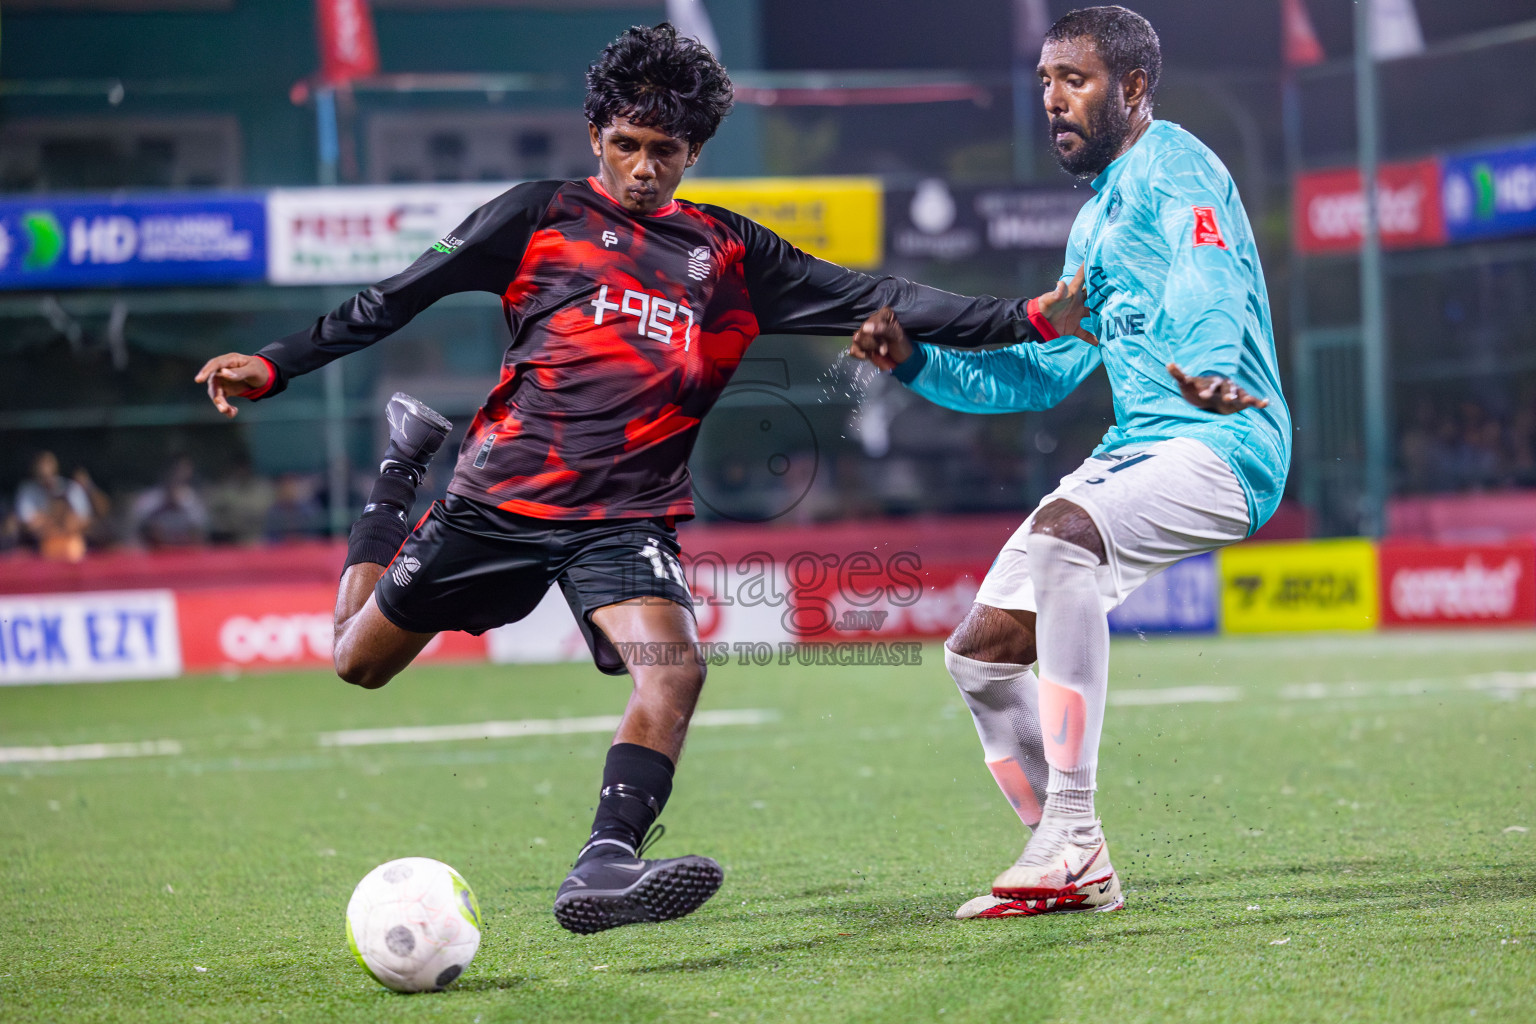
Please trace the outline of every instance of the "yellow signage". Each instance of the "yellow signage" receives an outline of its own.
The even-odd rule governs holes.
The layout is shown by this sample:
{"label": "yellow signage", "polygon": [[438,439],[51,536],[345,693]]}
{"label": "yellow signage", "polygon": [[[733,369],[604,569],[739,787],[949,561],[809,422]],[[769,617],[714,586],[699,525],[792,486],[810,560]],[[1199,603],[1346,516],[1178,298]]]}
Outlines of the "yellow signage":
{"label": "yellow signage", "polygon": [[828,261],[856,269],[878,268],[883,258],[883,186],[879,178],[845,177],[803,178],[685,179],[677,193],[679,198],[698,204],[718,205],[762,224],[796,247]]}
{"label": "yellow signage", "polygon": [[1322,630],[1366,630],[1375,627],[1378,615],[1377,552],[1369,540],[1346,539],[1308,542],[1245,543],[1220,551],[1219,562],[1223,630],[1229,633]]}

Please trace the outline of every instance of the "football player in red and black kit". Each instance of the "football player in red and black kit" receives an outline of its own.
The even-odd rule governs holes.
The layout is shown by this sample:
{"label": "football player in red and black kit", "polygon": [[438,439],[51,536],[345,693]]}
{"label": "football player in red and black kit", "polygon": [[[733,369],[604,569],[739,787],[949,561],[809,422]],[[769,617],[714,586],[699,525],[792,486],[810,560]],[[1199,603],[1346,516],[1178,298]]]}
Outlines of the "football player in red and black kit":
{"label": "football player in red and black kit", "polygon": [[[427,462],[446,436],[448,422],[406,395],[390,401],[391,441],[369,502],[352,529],[336,607],[335,665],[343,680],[371,689],[385,685],[441,630],[484,631],[525,617],[558,582],[602,671],[633,676],[633,691],[608,755],[593,828],[555,902],[555,917],[577,933],[683,916],[708,900],[724,878],[718,863],[699,856],[643,861],[644,839],[670,796],[674,769],[705,675],[673,523],[694,514],[687,463],[699,426],[759,333],[838,334],[895,312],[909,336],[964,347],[1034,339],[1062,315],[1061,290],[1035,301],[968,298],[897,279],[860,274],[808,256],[753,221],[723,209],[677,201],[673,193],[731,106],[730,78],[708,50],[666,24],[624,32],[588,71],[585,110],[599,173],[585,180],[526,182],[485,205],[401,273],[360,293],[307,328],[249,355],[227,354],[210,360],[197,376],[222,414],[235,416],[231,398],[264,399],[280,394],[290,379],[383,339],[445,294],[475,290],[499,295],[511,335],[499,378],[463,439],[449,494],[412,527],[407,517]],[[669,664],[626,664],[623,654],[657,643],[682,653]]]}

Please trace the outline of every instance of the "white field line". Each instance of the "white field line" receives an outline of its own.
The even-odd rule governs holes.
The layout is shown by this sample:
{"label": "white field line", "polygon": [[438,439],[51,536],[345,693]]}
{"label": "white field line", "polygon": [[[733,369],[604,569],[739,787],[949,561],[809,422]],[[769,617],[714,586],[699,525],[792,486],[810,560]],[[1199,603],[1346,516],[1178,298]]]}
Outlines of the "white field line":
{"label": "white field line", "polygon": [[1219,686],[1190,686],[1159,689],[1134,689],[1109,692],[1108,703],[1118,705],[1155,705],[1230,702],[1242,699],[1242,691],[1239,687]]}
{"label": "white field line", "polygon": [[174,756],[183,753],[182,744],[173,740],[158,740],[154,741],[110,743],[95,743],[60,746],[0,747],[0,763],[59,762],[152,756]]}
{"label": "white field line", "polygon": [[1482,692],[1496,694],[1512,694],[1516,691],[1536,689],[1536,672],[1497,672],[1467,676],[1411,679],[1385,682],[1364,681],[1337,683],[1310,683],[1285,686],[1278,693],[1285,700],[1311,700],[1377,697],[1406,697],[1465,691]]}
{"label": "white field line", "polygon": [[[613,732],[620,724],[621,716],[614,715],[575,718],[492,721],[473,724],[350,730],[319,734],[319,744],[324,747],[340,747],[508,738]],[[692,718],[691,725],[697,727],[763,724],[777,719],[777,712],[763,709],[699,711]]]}

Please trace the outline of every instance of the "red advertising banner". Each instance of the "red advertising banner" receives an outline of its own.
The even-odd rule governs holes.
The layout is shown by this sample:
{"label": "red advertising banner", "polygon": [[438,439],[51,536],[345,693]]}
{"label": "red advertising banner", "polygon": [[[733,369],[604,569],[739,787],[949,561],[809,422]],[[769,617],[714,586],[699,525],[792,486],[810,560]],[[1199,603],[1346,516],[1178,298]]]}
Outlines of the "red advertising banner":
{"label": "red advertising banner", "polygon": [[[176,594],[184,671],[198,671],[231,667],[254,668],[330,666],[332,661],[334,586],[299,584],[184,591]],[[456,632],[440,634],[420,655],[420,659],[487,660],[485,638]]]}
{"label": "red advertising banner", "polygon": [[[1300,174],[1296,179],[1294,194],[1294,229],[1298,251],[1305,253],[1356,252],[1363,234],[1364,200],[1359,171],[1354,167]],[[1446,239],[1441,199],[1441,165],[1433,158],[1419,161],[1381,164],[1378,177],[1377,206],[1383,247],[1408,248],[1443,245]]]}
{"label": "red advertising banner", "polygon": [[1381,622],[1384,626],[1536,624],[1536,541],[1481,545],[1437,545],[1386,541],[1379,547]]}
{"label": "red advertising banner", "polygon": [[909,551],[883,557],[871,551],[852,552],[839,561],[802,556],[788,561],[784,567],[792,595],[785,618],[792,634],[804,643],[828,640],[888,640],[942,639],[966,616],[987,570],[986,563],[925,565]]}

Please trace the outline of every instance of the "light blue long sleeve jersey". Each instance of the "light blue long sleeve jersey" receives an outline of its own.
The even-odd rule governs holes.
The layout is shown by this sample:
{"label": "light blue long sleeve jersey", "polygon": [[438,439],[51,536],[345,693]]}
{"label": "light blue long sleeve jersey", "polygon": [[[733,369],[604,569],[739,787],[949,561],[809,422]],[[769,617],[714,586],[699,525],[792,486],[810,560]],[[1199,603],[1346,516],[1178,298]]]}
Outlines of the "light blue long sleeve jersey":
{"label": "light blue long sleeve jersey", "polygon": [[[1045,409],[1057,404],[1103,363],[1112,388],[1116,422],[1094,453],[1113,452],[1181,436],[1200,440],[1229,463],[1247,495],[1251,533],[1267,520],[1279,503],[1290,463],[1292,427],[1280,384],[1267,293],[1250,225],[1231,176],[1217,157],[1195,137],[1171,122],[1154,121],[1140,139],[1091,183],[1096,193],[1077,215],[1070,236],[1061,279],[1069,280],[1086,265],[1087,328],[1101,340],[1097,348],[1070,336],[1047,343],[1023,343],[985,352],[923,345],[895,373],[916,392],[942,406],[965,412],[992,413]],[[1186,402],[1166,368],[1170,362],[1192,375],[1225,374],[1250,394],[1270,400],[1268,407],[1225,416],[1200,410]]]}

